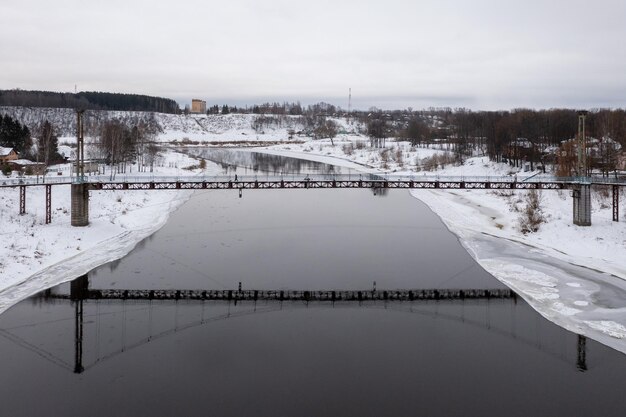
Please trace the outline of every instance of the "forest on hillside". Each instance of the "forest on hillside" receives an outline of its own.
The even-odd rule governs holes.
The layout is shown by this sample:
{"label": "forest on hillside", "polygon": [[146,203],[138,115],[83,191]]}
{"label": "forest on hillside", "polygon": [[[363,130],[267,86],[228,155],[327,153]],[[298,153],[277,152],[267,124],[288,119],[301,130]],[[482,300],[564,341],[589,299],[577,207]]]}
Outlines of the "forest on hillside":
{"label": "forest on hillside", "polygon": [[0,90],[0,106],[46,107],[51,108],[78,108],[88,110],[144,111],[149,112],[171,113],[175,114],[179,112],[179,107],[176,101],[166,98],[132,94],[97,92],[66,93],[43,91],[28,91],[17,89],[13,90]]}

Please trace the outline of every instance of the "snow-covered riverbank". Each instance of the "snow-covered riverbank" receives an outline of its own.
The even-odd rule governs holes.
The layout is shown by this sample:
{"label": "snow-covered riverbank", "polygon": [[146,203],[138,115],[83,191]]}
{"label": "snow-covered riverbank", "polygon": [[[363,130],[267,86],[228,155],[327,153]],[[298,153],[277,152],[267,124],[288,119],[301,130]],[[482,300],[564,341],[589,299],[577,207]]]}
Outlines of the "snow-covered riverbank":
{"label": "snow-covered riverbank", "polygon": [[[183,190],[155,192],[145,191],[121,192],[110,191],[90,193],[90,223],[87,228],[70,227],[70,194],[69,185],[52,187],[52,223],[45,226],[45,187],[28,187],[26,194],[27,215],[19,216],[19,191],[15,189],[0,189],[0,220],[2,241],[0,245],[0,313],[19,301],[43,289],[79,276],[100,265],[125,256],[142,240],[163,226],[172,212],[191,196],[192,191]],[[178,153],[166,152],[154,172],[134,175],[192,175],[199,170],[190,171],[183,168],[198,165],[198,161]]]}
{"label": "snow-covered riverbank", "polygon": [[[522,234],[518,222],[525,205],[525,192],[510,192],[479,190],[412,190],[411,194],[429,206],[457,236],[477,262],[495,277],[515,290],[543,316],[569,330],[585,335],[626,353],[626,218],[622,217],[619,223],[612,222],[610,195],[593,194],[592,228],[572,225],[572,201],[568,191],[544,191],[540,193],[542,211],[546,221],[536,233]],[[270,153],[304,158],[353,168],[362,165],[370,166],[366,171],[420,174],[415,172],[414,160],[425,160],[442,150],[411,148],[406,144],[390,144],[392,156],[401,149],[405,163],[401,166],[390,158],[382,158],[379,150],[346,148],[348,142],[336,141],[335,147],[323,140],[300,145],[279,145],[262,150]],[[474,176],[517,175],[520,181],[534,173],[513,173],[509,165],[492,163],[485,157],[469,158],[462,166],[450,166],[424,174],[447,176]]]}

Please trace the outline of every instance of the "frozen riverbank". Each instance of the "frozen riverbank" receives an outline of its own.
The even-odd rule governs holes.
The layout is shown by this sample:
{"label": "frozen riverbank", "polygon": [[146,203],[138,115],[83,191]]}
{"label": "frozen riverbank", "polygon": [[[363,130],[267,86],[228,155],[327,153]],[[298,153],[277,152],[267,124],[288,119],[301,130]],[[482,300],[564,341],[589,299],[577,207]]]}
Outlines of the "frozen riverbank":
{"label": "frozen riverbank", "polygon": [[[45,225],[45,192],[43,187],[28,187],[26,196],[27,214],[23,216],[18,215],[19,195],[18,189],[0,189],[0,223],[2,227],[0,249],[0,313],[21,300],[43,289],[77,277],[100,265],[122,257],[128,253],[142,240],[163,226],[172,212],[191,196],[192,191],[178,190],[156,192],[144,191],[122,192],[108,191],[90,192],[90,225],[83,228],[70,227],[70,194],[69,185],[52,187],[52,224]],[[153,172],[133,175],[193,175],[194,171],[183,170],[199,162],[182,154],[167,152]]]}
{"label": "frozen riverbank", "polygon": [[[492,191],[464,190],[445,191],[425,190],[412,190],[411,194],[429,206],[459,238],[477,262],[495,277],[516,291],[543,316],[567,329],[597,340],[626,354],[626,244],[626,222],[613,223],[610,205],[601,195],[593,195],[593,227],[573,226],[571,217],[572,201],[567,191],[545,191],[540,194],[542,211],[546,221],[537,233],[523,234],[519,228],[520,213],[524,207],[524,192],[506,193]],[[364,149],[358,153],[345,151],[346,142],[333,146],[329,143],[319,142],[300,145],[282,145],[263,150],[270,153],[316,160],[322,162],[352,167],[362,164],[371,166],[366,171],[403,173],[416,175],[415,171],[391,163],[382,159],[380,151]],[[426,174],[430,175],[473,176],[506,175],[512,172],[508,165],[491,163],[485,158],[471,158],[460,166],[450,166]],[[399,148],[405,150],[405,160],[412,161],[431,157],[438,150],[414,148],[401,144],[393,153]],[[520,180],[533,173],[517,173]],[[383,162],[389,167],[383,170]]]}

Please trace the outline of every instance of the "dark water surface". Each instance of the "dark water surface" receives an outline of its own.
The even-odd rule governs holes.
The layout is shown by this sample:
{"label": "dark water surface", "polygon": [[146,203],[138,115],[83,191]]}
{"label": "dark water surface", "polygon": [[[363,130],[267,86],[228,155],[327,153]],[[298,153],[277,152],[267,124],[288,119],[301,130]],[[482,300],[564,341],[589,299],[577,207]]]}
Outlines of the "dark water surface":
{"label": "dark water surface", "polygon": [[[167,225],[123,259],[96,269],[75,284],[64,284],[18,304],[0,316],[0,416],[415,416],[622,416],[626,410],[626,397],[622,393],[626,376],[626,355],[564,330],[543,319],[519,298],[487,299],[341,302],[267,301],[228,301],[85,299],[77,288],[105,289],[236,290],[240,282],[243,289],[276,290],[362,290],[427,289],[497,289],[506,288],[478,266],[432,212],[402,190],[381,197],[364,190],[245,190],[241,199],[235,191],[199,192],[173,215]],[[231,173],[234,165],[241,165],[274,166],[280,163],[245,153],[231,155],[223,167]],[[304,173],[329,167],[290,160],[284,165]]]}

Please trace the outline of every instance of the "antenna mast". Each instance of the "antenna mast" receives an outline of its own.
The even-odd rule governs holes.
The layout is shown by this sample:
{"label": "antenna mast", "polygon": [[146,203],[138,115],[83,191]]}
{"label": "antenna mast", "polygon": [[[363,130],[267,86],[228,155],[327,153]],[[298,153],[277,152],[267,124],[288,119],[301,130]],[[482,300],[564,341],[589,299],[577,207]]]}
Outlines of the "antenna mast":
{"label": "antenna mast", "polygon": [[351,88],[349,88],[349,97],[348,110],[349,115],[351,111]]}
{"label": "antenna mast", "polygon": [[351,109],[351,88],[349,88],[349,94],[348,111],[348,122],[350,121]]}

